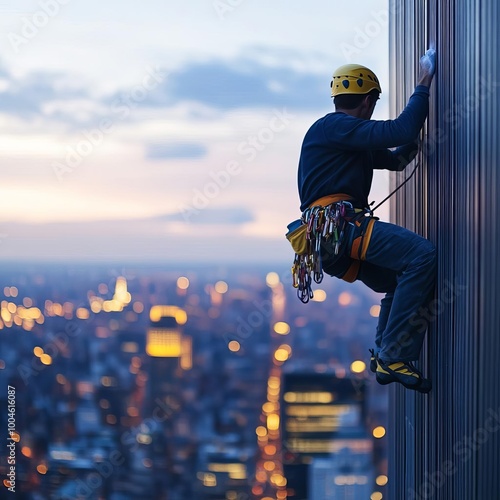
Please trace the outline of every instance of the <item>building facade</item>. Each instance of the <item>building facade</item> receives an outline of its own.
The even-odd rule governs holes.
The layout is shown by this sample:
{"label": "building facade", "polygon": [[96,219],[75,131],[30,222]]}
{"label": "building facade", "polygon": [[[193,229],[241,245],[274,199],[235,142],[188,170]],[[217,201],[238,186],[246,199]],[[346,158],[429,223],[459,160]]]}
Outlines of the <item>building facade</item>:
{"label": "building facade", "polygon": [[[500,248],[498,224],[499,204],[499,174],[500,74],[498,25],[500,20],[498,0],[390,0],[391,115],[397,116],[409,98],[416,83],[419,58],[430,45],[436,47],[438,60],[436,76],[431,89],[430,114],[425,127],[425,143],[417,159],[420,163],[414,177],[393,199],[391,209],[393,221],[421,234],[435,243],[438,251],[438,277],[435,299],[424,312],[430,323],[420,367],[433,378],[433,390],[427,397],[398,387],[391,388],[391,405],[389,475],[390,499],[500,499],[500,361],[500,310],[496,300],[500,278],[498,255]],[[411,165],[404,174],[393,174],[393,188],[412,172]]]}
{"label": "building facade", "polygon": [[[351,454],[349,463],[343,471],[332,463],[332,473],[329,477],[334,487],[336,479],[344,487],[348,476],[348,482],[356,482],[373,489],[373,441],[368,435],[366,424],[366,387],[363,380],[344,378],[338,378],[332,373],[291,372],[283,375],[283,397],[280,403],[283,441],[285,450],[284,473],[287,480],[287,498],[296,500],[321,499],[310,495],[315,486],[321,488],[320,463],[313,472],[310,466],[315,459],[331,459],[337,455]],[[362,470],[355,464],[354,455],[362,456],[369,464],[368,468]]]}

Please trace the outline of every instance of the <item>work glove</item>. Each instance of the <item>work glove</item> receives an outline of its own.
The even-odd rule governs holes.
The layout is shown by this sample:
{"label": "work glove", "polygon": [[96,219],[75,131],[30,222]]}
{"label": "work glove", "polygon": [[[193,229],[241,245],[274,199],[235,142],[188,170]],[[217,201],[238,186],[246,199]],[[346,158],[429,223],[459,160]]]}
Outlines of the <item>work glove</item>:
{"label": "work glove", "polygon": [[420,64],[421,68],[427,72],[430,76],[434,75],[436,67],[436,50],[430,47],[420,59]]}

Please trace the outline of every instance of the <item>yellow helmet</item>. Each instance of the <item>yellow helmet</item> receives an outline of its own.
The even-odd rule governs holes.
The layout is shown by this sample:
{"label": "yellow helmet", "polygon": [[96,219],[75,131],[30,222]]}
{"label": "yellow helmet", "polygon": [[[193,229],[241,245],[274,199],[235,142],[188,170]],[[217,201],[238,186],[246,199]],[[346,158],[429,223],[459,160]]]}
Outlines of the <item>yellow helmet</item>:
{"label": "yellow helmet", "polygon": [[335,70],[331,84],[331,96],[333,97],[344,94],[366,94],[375,89],[382,93],[378,79],[372,71],[366,67],[358,64],[348,64],[342,66]]}

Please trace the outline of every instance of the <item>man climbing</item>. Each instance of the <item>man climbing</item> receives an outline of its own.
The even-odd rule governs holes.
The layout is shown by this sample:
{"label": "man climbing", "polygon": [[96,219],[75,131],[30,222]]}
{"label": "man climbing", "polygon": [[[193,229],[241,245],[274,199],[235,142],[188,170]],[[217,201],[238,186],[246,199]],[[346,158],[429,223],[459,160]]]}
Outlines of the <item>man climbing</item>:
{"label": "man climbing", "polygon": [[[434,291],[435,275],[435,248],[429,241],[406,229],[374,218],[367,207],[374,169],[401,171],[412,161],[418,150],[417,139],[428,113],[429,90],[435,71],[435,51],[429,49],[420,61],[420,76],[415,90],[403,112],[394,120],[380,121],[370,120],[382,89],[376,75],[366,67],[355,64],[344,65],[334,72],[331,84],[331,92],[336,110],[315,122],[306,134],[302,146],[298,171],[298,185],[302,211],[308,221],[323,214],[317,211],[324,207],[327,228],[323,228],[321,242],[318,246],[323,270],[328,274],[350,282],[360,280],[373,290],[386,294],[382,301],[370,366],[380,384],[399,383],[410,389],[425,393],[431,390],[431,381],[423,377],[413,364],[419,357],[427,325],[418,312],[428,305]],[[339,235],[335,225],[339,218],[347,222]],[[334,206],[337,220],[332,214]]]}

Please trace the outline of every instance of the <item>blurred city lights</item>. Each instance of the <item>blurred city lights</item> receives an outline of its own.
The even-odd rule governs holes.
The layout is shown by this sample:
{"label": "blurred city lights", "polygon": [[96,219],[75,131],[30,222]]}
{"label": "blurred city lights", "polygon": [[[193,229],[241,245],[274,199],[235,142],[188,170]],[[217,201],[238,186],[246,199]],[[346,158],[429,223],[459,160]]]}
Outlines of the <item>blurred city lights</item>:
{"label": "blurred city lights", "polygon": [[268,385],[271,389],[272,388],[276,389],[280,387],[280,381],[279,377],[274,376],[270,376],[268,380]]}
{"label": "blurred city lights", "polygon": [[267,455],[271,456],[276,454],[277,450],[276,446],[272,445],[267,445],[264,447],[264,451]]}
{"label": "blurred city lights", "polygon": [[269,472],[273,471],[276,467],[276,465],[274,462],[270,461],[266,461],[263,466],[265,470],[266,470]]}
{"label": "blurred city lights", "polygon": [[177,287],[182,290],[185,290],[189,288],[190,283],[188,278],[182,276],[177,279]]}
{"label": "blurred city lights", "polygon": [[348,292],[343,292],[339,295],[338,299],[338,303],[342,306],[347,306],[351,304],[353,300],[353,296]]}
{"label": "blurred city lights", "polygon": [[382,426],[377,426],[373,431],[373,436],[378,439],[379,439],[385,436],[386,432],[385,428]]}
{"label": "blurred city lights", "polygon": [[47,366],[52,364],[52,357],[49,355],[44,353],[44,354],[41,355],[40,360],[43,363],[41,364],[47,365]]}
{"label": "blurred city lights", "polygon": [[353,373],[361,373],[366,370],[366,365],[363,361],[357,360],[351,364],[350,368]]}
{"label": "blurred city lights", "polygon": [[379,475],[376,479],[376,484],[380,486],[385,486],[388,482],[388,477],[385,475]]}
{"label": "blurred city lights", "polygon": [[76,310],[76,318],[84,320],[89,319],[90,315],[90,313],[88,309],[81,307]]}
{"label": "blurred city lights", "polygon": [[280,283],[280,279],[278,274],[275,272],[269,272],[266,276],[266,284],[271,288],[276,286]]}
{"label": "blurred city lights", "polygon": [[[298,334],[293,338],[294,358],[287,366],[292,372],[303,360],[305,339],[311,334],[311,348],[325,351],[323,356],[310,358],[311,370],[318,372],[332,371],[343,377],[364,372],[367,367],[362,360],[354,360],[339,356],[331,354],[332,340],[328,335],[314,337],[315,321],[304,312],[288,314],[288,298],[277,273],[267,273],[266,285],[274,289],[263,292],[262,283],[253,292],[248,285],[255,277],[246,282],[233,278],[240,288],[231,288],[230,302],[221,297],[230,289],[225,281],[214,281],[213,274],[198,283],[176,274],[165,287],[134,278],[132,292],[136,301],[132,302],[125,277],[116,278],[115,292],[104,283],[85,283],[81,299],[71,300],[59,293],[47,294],[52,300],[36,295],[17,300],[7,298],[1,302],[0,327],[22,326],[26,330],[35,329],[28,344],[34,355],[37,366],[57,364],[59,371],[65,370],[71,355],[88,341],[95,342],[89,355],[99,369],[92,381],[82,368],[80,374],[44,370],[43,374],[57,384],[53,394],[67,405],[69,411],[78,413],[78,425],[87,426],[97,418],[102,429],[111,433],[128,427],[135,446],[144,454],[138,453],[137,464],[151,470],[143,473],[152,473],[157,470],[156,456],[160,434],[172,423],[155,423],[154,427],[142,426],[141,422],[151,409],[147,407],[152,381],[172,392],[171,396],[190,404],[196,402],[196,391],[190,382],[182,386],[182,370],[191,369],[194,361],[198,370],[206,357],[201,343],[194,344],[199,337],[185,335],[183,326],[189,317],[191,331],[238,332],[238,317],[254,328],[255,310],[245,304],[250,300],[256,305],[267,299],[272,306],[261,330],[274,333],[263,342],[256,334],[245,345],[245,356],[229,354],[243,351],[241,343],[231,339],[217,351],[227,365],[229,372],[254,361],[255,352],[266,357],[267,371],[262,373],[264,382],[259,398],[250,402],[261,408],[260,425],[255,430],[259,455],[256,463],[247,462],[248,452],[232,456],[229,463],[207,462],[197,474],[199,487],[206,486],[218,494],[226,485],[225,500],[238,500],[239,486],[233,481],[248,479],[253,496],[284,500],[294,492],[291,477],[285,478],[283,461],[288,450],[283,448],[281,427],[287,430],[295,425],[309,425],[302,413],[292,424],[280,412],[282,405],[294,403],[318,412],[329,411],[338,403],[335,390],[282,390],[288,383],[282,365],[292,357],[291,336],[291,324]],[[30,469],[49,476],[37,479],[39,485],[54,475],[60,466],[43,460],[47,457],[58,462],[64,454],[76,462],[80,452],[68,446],[42,454],[27,433],[23,447],[19,446],[22,456],[32,461]],[[70,319],[74,316],[79,327],[91,332],[89,336],[67,334],[63,343],[55,343],[37,326],[47,321],[47,332],[59,327],[60,318]],[[242,428],[251,422],[245,410],[246,399],[241,405],[224,409],[237,426]],[[356,305],[366,318],[368,308],[349,293],[343,291],[338,298],[340,305]],[[176,433],[184,440],[191,432],[189,419],[184,414],[181,419],[173,418]],[[152,371],[153,362],[173,367],[165,378]],[[348,474],[340,477],[344,484],[363,484],[361,475]],[[242,389],[248,399],[253,389],[230,375],[238,391]],[[315,428],[315,432],[340,419],[327,414]],[[328,296],[324,290],[315,290],[315,302],[323,302]],[[379,488],[387,483],[387,476],[379,475],[383,469],[375,471]],[[378,427],[372,433],[377,440],[385,435],[385,429]],[[172,382],[177,376],[182,387],[177,395]],[[73,404],[73,393],[85,402],[79,407]],[[5,297],[13,297],[11,287],[4,287]],[[232,443],[221,443],[222,448],[237,449]],[[158,305],[158,301],[171,299],[170,305]],[[124,390],[123,376],[127,380],[130,390]],[[369,313],[373,316],[377,306],[372,306]],[[73,423],[72,431],[77,435],[79,431]],[[170,412],[168,402],[162,411]],[[104,449],[94,450],[104,456]],[[189,294],[178,292],[189,288]],[[339,328],[342,336],[347,328]],[[251,469],[253,478],[246,478]],[[0,369],[6,364],[0,359]],[[234,483],[226,483],[228,476]]]}
{"label": "blurred city lights", "polygon": [[288,334],[290,331],[290,326],[285,322],[281,321],[274,324],[274,330],[277,334],[284,335]]}
{"label": "blurred city lights", "polygon": [[286,361],[289,357],[289,353],[285,349],[281,348],[279,348],[275,351],[275,355],[274,355],[276,360],[282,362]]}
{"label": "blurred city lights", "polygon": [[278,430],[279,428],[280,423],[280,419],[279,415],[275,414],[271,414],[267,416],[267,428],[270,430]]}
{"label": "blurred city lights", "polygon": [[143,303],[136,301],[135,303],[134,301],[132,308],[135,313],[139,314],[143,312],[144,311],[144,307]]}
{"label": "blurred city lights", "polygon": [[228,286],[226,282],[222,281],[218,281],[215,285],[214,287],[217,293],[224,294],[228,291]]}
{"label": "blurred city lights", "polygon": [[314,295],[312,299],[311,300],[315,302],[323,302],[326,300],[327,296],[327,292],[321,289],[316,289],[318,290],[314,290]]}
{"label": "blurred city lights", "polygon": [[40,474],[44,475],[46,474],[48,470],[45,464],[39,464],[36,468],[36,469]]}
{"label": "blurred city lights", "polygon": [[228,345],[229,350],[233,352],[237,352],[239,351],[241,347],[239,342],[234,340],[232,341],[230,341]]}

